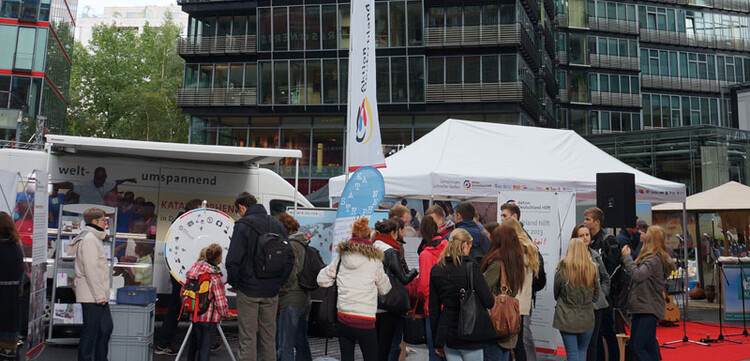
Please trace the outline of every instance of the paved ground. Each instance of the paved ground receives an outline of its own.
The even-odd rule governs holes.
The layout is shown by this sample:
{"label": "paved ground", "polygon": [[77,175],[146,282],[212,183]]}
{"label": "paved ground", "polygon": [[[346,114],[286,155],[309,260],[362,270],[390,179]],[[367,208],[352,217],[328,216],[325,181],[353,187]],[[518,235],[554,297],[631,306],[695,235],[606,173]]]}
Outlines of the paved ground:
{"label": "paved ground", "polygon": [[[705,301],[691,302],[688,312],[689,321],[706,322],[718,322],[718,305],[706,303]],[[41,361],[76,360],[77,347],[72,346],[47,346],[37,359]],[[310,338],[313,359],[320,358],[325,355],[325,338],[319,337]],[[229,322],[223,327],[231,347],[236,350],[238,346],[236,322]],[[415,352],[408,355],[406,361],[424,361],[428,360],[426,347],[422,345],[410,346]],[[337,338],[329,338],[328,347],[328,355],[338,360],[340,356]],[[231,360],[223,348],[212,353],[212,361],[226,361]],[[738,333],[742,331],[742,321],[727,322],[732,329],[725,329],[724,334]],[[565,358],[539,354],[539,361],[560,361]],[[154,355],[153,361],[173,361],[174,357]],[[187,330],[187,322],[180,326],[180,341]],[[734,337],[734,339],[750,343],[750,338]],[[356,353],[356,360],[363,360],[358,349]],[[716,337],[718,331],[710,336]]]}

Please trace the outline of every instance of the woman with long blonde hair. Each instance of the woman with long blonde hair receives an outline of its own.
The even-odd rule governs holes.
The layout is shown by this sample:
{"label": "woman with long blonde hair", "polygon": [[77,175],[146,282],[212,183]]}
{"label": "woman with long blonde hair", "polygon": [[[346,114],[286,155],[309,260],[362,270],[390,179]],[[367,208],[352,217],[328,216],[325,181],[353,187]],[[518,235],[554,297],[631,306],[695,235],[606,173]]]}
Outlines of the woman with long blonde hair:
{"label": "woman with long blonde hair", "polygon": [[638,359],[642,361],[659,360],[658,346],[655,335],[657,322],[665,316],[665,299],[662,294],[667,277],[674,270],[674,265],[666,250],[664,229],[658,226],[650,226],[647,232],[640,253],[634,262],[631,256],[631,249],[625,245],[622,250],[622,263],[631,277],[631,285],[628,300],[628,310],[632,316],[632,323],[630,343],[631,349]]}
{"label": "woman with long blonde hair", "polygon": [[570,240],[565,257],[557,264],[554,282],[554,295],[557,302],[553,323],[553,327],[560,330],[566,351],[568,361],[585,361],[587,348],[595,325],[594,304],[598,298],[598,270],[586,245],[578,238],[574,238]]}
{"label": "woman with long blonde hair", "polygon": [[460,298],[461,290],[469,290],[469,272],[472,272],[475,292],[483,307],[489,309],[494,305],[494,299],[482,274],[478,263],[473,261],[469,256],[472,247],[473,239],[467,231],[459,228],[452,232],[448,244],[441,254],[437,263],[432,269],[430,275],[429,310],[430,324],[432,328],[433,341],[436,354],[450,361],[478,361],[484,358],[483,348],[490,340],[483,341],[464,339],[458,336],[458,322],[460,310]]}
{"label": "woman with long blonde hair", "polygon": [[[523,228],[518,220],[513,217],[506,217],[500,225],[514,230],[523,251],[524,275],[524,279],[523,286],[517,290],[515,297],[519,302],[519,309],[522,320],[522,325],[530,325],[529,319],[531,312],[531,308],[534,278],[538,278],[540,265],[538,249]],[[531,330],[521,326],[521,331],[518,335],[518,339],[522,342],[518,342],[513,350],[517,360],[526,360],[526,351],[523,340],[526,338],[525,332]]]}

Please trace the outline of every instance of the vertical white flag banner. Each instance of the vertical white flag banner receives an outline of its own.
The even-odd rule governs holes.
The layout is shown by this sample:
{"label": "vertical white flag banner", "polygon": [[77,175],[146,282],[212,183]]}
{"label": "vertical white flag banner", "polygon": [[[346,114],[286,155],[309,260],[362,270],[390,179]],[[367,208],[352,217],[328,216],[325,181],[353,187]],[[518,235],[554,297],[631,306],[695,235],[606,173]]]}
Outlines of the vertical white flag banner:
{"label": "vertical white flag banner", "polygon": [[379,126],[379,117],[376,94],[375,14],[374,0],[351,1],[351,25],[349,63],[347,126],[347,171],[353,171],[364,166],[371,166],[377,168],[385,168],[385,163]]}

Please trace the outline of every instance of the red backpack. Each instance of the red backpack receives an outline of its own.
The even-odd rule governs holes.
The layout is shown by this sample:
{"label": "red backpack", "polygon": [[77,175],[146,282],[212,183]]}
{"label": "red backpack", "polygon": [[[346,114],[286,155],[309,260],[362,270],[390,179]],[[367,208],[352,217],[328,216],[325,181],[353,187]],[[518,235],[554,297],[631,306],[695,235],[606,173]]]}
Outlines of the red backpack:
{"label": "red backpack", "polygon": [[182,309],[180,314],[186,313],[193,316],[194,319],[208,311],[209,308],[214,299],[210,297],[210,280],[211,274],[207,272],[203,273],[197,278],[188,279],[183,287],[182,302]]}

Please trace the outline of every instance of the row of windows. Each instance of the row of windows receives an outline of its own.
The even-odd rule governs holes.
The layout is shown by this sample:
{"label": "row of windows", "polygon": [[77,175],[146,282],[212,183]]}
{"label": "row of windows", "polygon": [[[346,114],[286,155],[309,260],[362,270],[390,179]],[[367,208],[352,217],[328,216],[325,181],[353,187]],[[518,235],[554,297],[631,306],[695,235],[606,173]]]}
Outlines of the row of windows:
{"label": "row of windows", "polygon": [[[258,62],[259,103],[271,105],[336,104],[343,104],[347,102],[348,59],[314,59],[312,60],[283,60]],[[424,57],[420,56],[410,57],[380,57],[376,59],[377,77],[377,98],[379,103],[391,103],[424,102]]]}
{"label": "row of windows", "polygon": [[710,80],[717,80],[733,82],[743,82],[750,79],[750,58],[719,55],[680,52],[650,49],[642,49],[641,64],[641,69],[644,75],[653,75],[684,78]]}
{"label": "row of windows", "polygon": [[[484,83],[483,84],[503,82],[514,82],[518,81],[521,71],[526,72],[530,72],[529,68],[521,58],[516,54],[507,54],[503,55],[468,56],[444,57],[430,57],[428,60],[428,84],[440,84]],[[520,76],[522,78],[527,75]],[[533,74],[531,76],[533,80]]]}
{"label": "row of windows", "polygon": [[194,39],[207,38],[218,36],[231,36],[256,35],[256,18],[254,13],[250,15],[234,16],[224,16],[218,17],[212,16],[197,18],[191,16],[188,26],[187,36]]}
{"label": "row of windows", "polygon": [[557,14],[567,14],[568,18],[568,26],[576,28],[588,28],[589,24],[589,17],[633,22],[637,21],[635,5],[608,1],[582,0],[557,0],[555,5]]}
{"label": "row of windows", "polygon": [[514,2],[505,4],[479,5],[465,6],[431,7],[426,9],[427,17],[427,26],[430,28],[447,28],[469,26],[511,24],[516,22]]}
{"label": "row of windows", "polygon": [[639,6],[639,28],[644,29],[684,33],[696,36],[714,36],[729,39],[745,39],[750,37],[750,18],[746,16],[713,13],[709,12],[691,11],[671,8]]}
{"label": "row of windows", "polygon": [[257,63],[219,63],[217,64],[186,64],[184,84],[184,88],[209,88],[230,89],[253,88],[257,86]]}
{"label": "row of windows", "polygon": [[[318,5],[258,8],[258,51],[272,51],[335,49],[347,49],[349,45],[350,23],[350,4]],[[378,2],[375,7],[375,32],[376,46],[381,48],[392,47],[421,46],[423,42],[422,6],[420,1],[394,1]]]}
{"label": "row of windows", "polygon": [[719,99],[715,98],[653,94],[648,94],[644,93],[642,98],[644,126],[663,127],[677,127],[695,125],[708,124],[726,126],[720,119]]}
{"label": "row of windows", "polygon": [[604,37],[590,36],[578,33],[567,33],[559,32],[557,35],[557,51],[567,51],[569,61],[571,64],[590,65],[590,55],[593,54],[637,58],[638,50],[638,44],[637,40]]}
{"label": "row of windows", "polygon": [[639,113],[608,111],[592,111],[591,113],[593,117],[598,118],[598,125],[600,130],[605,132],[614,131],[624,131],[641,130],[641,114]]}
{"label": "row of windows", "polygon": [[566,127],[575,131],[580,134],[585,135],[597,134],[602,132],[621,131],[634,131],[642,129],[641,117],[641,113],[591,110],[559,108],[559,117],[561,124],[566,124]]}
{"label": "row of windows", "polygon": [[50,0],[0,0],[0,18],[7,18],[16,19],[24,21],[49,21],[51,2]]}
{"label": "row of windows", "polygon": [[48,29],[40,27],[21,27],[14,25],[0,25],[0,49],[4,49],[0,54],[0,69],[15,69],[19,70],[40,72],[44,70],[44,65],[47,43],[47,39]]}
{"label": "row of windows", "polygon": [[639,77],[637,76],[633,76],[610,74],[589,74],[589,90],[593,92],[603,92],[625,94],[640,94]]}

